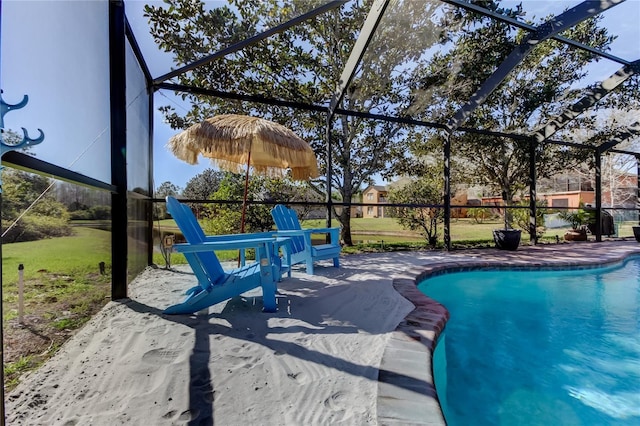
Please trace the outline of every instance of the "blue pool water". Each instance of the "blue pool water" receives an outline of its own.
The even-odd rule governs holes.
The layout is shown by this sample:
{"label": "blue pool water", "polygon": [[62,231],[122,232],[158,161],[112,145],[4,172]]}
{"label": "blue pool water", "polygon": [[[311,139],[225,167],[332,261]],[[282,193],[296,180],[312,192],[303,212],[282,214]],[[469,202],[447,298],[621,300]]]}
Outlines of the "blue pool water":
{"label": "blue pool water", "polygon": [[427,279],[419,285],[421,291],[446,306],[451,315],[434,354],[434,375],[437,391],[448,425],[640,425],[640,258],[633,258],[616,267],[563,271],[481,271],[446,274]]}

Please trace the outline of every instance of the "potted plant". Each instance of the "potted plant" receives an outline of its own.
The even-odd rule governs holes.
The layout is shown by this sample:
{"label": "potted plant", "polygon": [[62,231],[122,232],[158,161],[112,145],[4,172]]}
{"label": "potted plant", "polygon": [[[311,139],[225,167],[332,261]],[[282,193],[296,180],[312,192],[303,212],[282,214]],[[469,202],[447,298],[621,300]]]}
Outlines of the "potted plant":
{"label": "potted plant", "polygon": [[[521,237],[521,230],[510,228],[511,216],[509,210],[505,208],[504,215],[504,229],[493,229],[493,237],[497,248],[505,250],[517,250]],[[507,200],[504,194],[503,195],[503,200]]]}
{"label": "potted plant", "polygon": [[585,225],[588,221],[588,215],[582,208],[575,211],[563,211],[558,215],[561,219],[569,223],[572,229],[564,234],[564,239],[567,241],[587,241],[587,229]]}
{"label": "potted plant", "polygon": [[507,250],[517,250],[520,242],[521,236],[521,229],[493,229],[493,237],[497,248]]}

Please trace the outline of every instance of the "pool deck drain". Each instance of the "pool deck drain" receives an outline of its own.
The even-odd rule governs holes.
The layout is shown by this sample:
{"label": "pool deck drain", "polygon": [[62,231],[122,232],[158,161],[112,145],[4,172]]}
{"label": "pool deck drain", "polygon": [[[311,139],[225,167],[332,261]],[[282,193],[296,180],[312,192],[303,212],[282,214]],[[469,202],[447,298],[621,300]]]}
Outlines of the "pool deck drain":
{"label": "pool deck drain", "polygon": [[393,279],[393,286],[401,295],[414,304],[415,309],[407,315],[392,334],[386,347],[380,364],[378,380],[377,415],[379,425],[446,425],[438,400],[432,374],[432,356],[438,338],[450,316],[445,307],[417,290],[417,284],[428,277],[444,273],[483,269],[497,269],[510,268],[535,270],[551,268],[582,269],[604,266],[617,263],[634,254],[640,254],[640,245],[634,240],[600,242],[576,242],[569,244],[557,244],[520,247],[516,252],[493,249],[466,250],[449,252],[443,258],[406,271],[406,277]]}

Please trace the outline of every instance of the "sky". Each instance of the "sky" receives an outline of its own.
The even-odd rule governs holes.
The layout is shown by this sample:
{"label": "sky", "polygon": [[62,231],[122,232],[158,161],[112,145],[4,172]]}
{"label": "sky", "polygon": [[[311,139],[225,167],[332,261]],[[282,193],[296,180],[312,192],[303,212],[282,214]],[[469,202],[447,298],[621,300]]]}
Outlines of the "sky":
{"label": "sky", "polygon": [[[104,181],[110,182],[109,84],[108,61],[107,1],[15,0],[0,0],[2,16],[0,45],[0,84],[5,102],[16,105],[24,95],[29,95],[29,102],[23,109],[11,111],[5,117],[5,128],[19,131],[22,126],[32,138],[38,135],[38,129],[43,129],[45,141],[32,149],[32,153],[41,159]],[[175,158],[165,147],[169,138],[178,132],[170,128],[163,120],[161,113],[154,111],[154,182],[155,188],[167,180],[183,188],[187,181],[210,166],[208,160],[202,159],[199,165],[190,165]],[[604,13],[604,24],[621,37],[613,44],[611,54],[630,60],[640,60],[640,0],[629,0]],[[125,0],[126,13],[153,76],[157,77],[169,71],[172,66],[171,55],[162,52],[156,47],[149,33],[148,22],[143,16],[143,7],[149,1],[137,0]],[[524,0],[524,9],[539,18],[550,13],[561,13],[565,8],[580,3],[576,1],[546,1]],[[144,99],[144,90],[134,72],[127,91],[130,114]],[[156,106],[173,105],[179,113],[186,113],[189,107],[169,91],[156,92],[154,102]],[[604,79],[622,66],[605,59],[595,66],[586,84]],[[518,3],[511,0],[502,2],[508,6]],[[132,124],[133,133],[143,131]],[[213,6],[220,5],[220,1],[207,3]]]}

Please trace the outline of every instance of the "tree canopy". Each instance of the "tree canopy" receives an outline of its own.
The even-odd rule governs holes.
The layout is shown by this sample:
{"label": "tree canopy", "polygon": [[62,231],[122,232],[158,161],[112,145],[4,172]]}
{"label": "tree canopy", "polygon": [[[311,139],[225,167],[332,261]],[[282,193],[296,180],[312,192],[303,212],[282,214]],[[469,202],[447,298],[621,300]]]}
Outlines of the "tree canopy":
{"label": "tree canopy", "polygon": [[[349,3],[174,77],[181,85],[234,94],[230,96],[206,96],[200,91],[183,92],[181,96],[193,103],[190,111],[180,116],[170,105],[162,108],[171,127],[180,129],[218,113],[242,113],[262,116],[288,126],[312,144],[324,173],[332,162],[331,182],[319,179],[311,183],[317,193],[335,194],[347,204],[377,173],[388,177],[401,170],[417,171],[413,166],[397,162],[402,158],[416,164],[416,156],[434,158],[415,141],[433,141],[442,131],[353,115],[340,115],[340,109],[444,123],[464,105],[495,69],[526,37],[528,32],[442,2],[399,1],[390,2],[379,25],[336,108],[338,112],[328,124],[326,112],[239,100],[245,95],[295,101],[324,108],[333,100],[343,71],[373,3],[367,0]],[[530,134],[577,99],[590,63],[595,61],[593,54],[550,39],[539,43],[512,74],[464,123],[465,127],[495,131]],[[166,0],[164,6],[144,6],[154,39],[163,50],[172,53],[176,67],[184,66],[294,18],[323,3],[305,0],[281,1],[230,0],[227,5],[208,10],[200,0]],[[503,192],[508,200],[528,184],[530,143],[503,137],[460,132],[453,134],[453,152],[468,179]],[[535,149],[539,177],[550,175],[570,162],[584,160],[572,150],[544,143]],[[563,36],[605,51],[613,38],[595,17],[584,21],[564,32]],[[471,2],[512,18],[527,19],[521,7],[502,8],[499,1],[481,0]],[[342,226],[342,240],[351,245],[350,220],[351,208],[334,210]],[[586,114],[564,129],[565,133],[595,125],[594,114]],[[609,106],[622,106],[621,97],[611,93]],[[624,83],[623,91],[633,87],[634,81]]]}
{"label": "tree canopy", "polygon": [[[389,193],[389,198],[392,203],[400,204],[419,205],[429,204],[437,205],[441,202],[442,190],[442,180],[437,178],[439,170],[435,170],[431,173],[427,173],[419,179],[410,182],[405,185],[392,189]],[[393,216],[397,217],[398,221],[404,228],[419,232],[423,235],[430,245],[435,246],[437,242],[438,232],[438,224],[442,222],[443,216],[442,210],[436,207],[399,207],[391,209]]]}
{"label": "tree canopy", "polygon": [[[320,15],[306,23],[289,29],[268,39],[177,77],[181,84],[230,92],[269,95],[278,98],[293,98],[309,104],[325,105],[335,92],[338,77],[344,68],[372,2],[368,0],[348,8],[341,8]],[[283,3],[272,0],[263,2],[232,0],[228,6],[206,11],[201,1],[169,0],[166,7],[146,6],[145,10],[151,24],[152,34],[161,48],[173,53],[176,65],[182,66],[289,19],[317,4],[304,0]],[[368,119],[338,115],[331,131],[333,174],[329,189],[321,178],[312,184],[318,193],[331,193],[334,188],[344,202],[350,202],[362,185],[372,183],[373,174],[384,172],[397,151],[401,151],[404,132],[400,126]],[[383,113],[399,102],[400,92],[395,89],[403,75],[394,73],[403,63],[419,59],[426,43],[431,44],[436,40],[433,34],[418,31],[407,34],[389,31],[378,36],[377,48],[368,52],[369,58],[359,71],[359,76],[337,107]],[[169,107],[163,108],[168,120],[174,128],[181,128],[217,113],[245,113],[258,114],[288,126],[311,143],[318,157],[322,172],[326,171],[326,115],[321,113],[239,102],[193,94],[184,94],[193,101],[193,108],[182,117]],[[425,20],[429,17],[423,2],[407,2],[409,10],[391,6],[388,15],[410,13]],[[342,240],[351,245],[350,222],[350,209],[340,209],[339,220],[342,226]]]}
{"label": "tree canopy", "polygon": [[[178,196],[182,190],[178,186],[168,181],[166,181],[159,185],[155,192],[156,198],[164,198],[168,196]],[[168,213],[165,204],[155,204],[154,207],[154,217],[160,219],[164,219],[168,217]]]}
{"label": "tree canopy", "polygon": [[[480,104],[463,125],[467,127],[507,133],[531,134],[563,111],[585,93],[580,83],[595,60],[593,54],[553,40],[548,40],[538,44],[514,71],[484,103]],[[449,26],[444,39],[455,42],[451,49],[438,52],[424,65],[416,67],[412,77],[412,99],[408,109],[415,116],[434,121],[442,121],[453,115],[494,71],[497,64],[501,63],[525,38],[527,32],[488,18],[461,11],[453,17],[460,25]],[[503,194],[508,202],[529,185],[530,141],[492,135],[457,132],[452,135],[452,153],[467,173],[467,179]],[[593,159],[592,151],[572,149],[554,144],[543,144],[536,147],[536,173],[539,178],[548,177],[574,164]],[[614,38],[600,24],[601,18],[595,17],[584,21],[564,32],[563,36],[605,52]],[[597,128],[598,110],[575,118],[564,130],[562,134],[572,136],[573,142],[584,142],[594,144],[594,140],[576,140],[576,132]],[[612,94],[601,103],[601,109],[620,105],[620,93],[638,84],[629,80],[619,93]],[[524,13],[520,5],[512,9],[500,9],[501,13],[513,17],[522,17]],[[499,10],[499,2],[484,2],[483,6],[493,10]],[[626,108],[638,108],[638,98]],[[436,132],[427,131],[433,139],[441,136]],[[611,137],[612,129],[608,129],[602,137]],[[420,147],[414,147],[414,154],[420,152]],[[551,18],[545,16],[538,24]]]}
{"label": "tree canopy", "polygon": [[70,216],[65,206],[60,202],[56,200],[53,192],[49,191],[51,182],[50,180],[42,176],[13,169],[3,168],[2,173],[2,230],[4,243],[35,240],[52,237],[70,235],[72,230],[68,223]]}
{"label": "tree canopy", "polygon": [[[307,197],[314,195],[305,193],[304,189],[287,179],[277,179],[257,175],[250,177],[247,189],[247,199],[248,203],[245,220],[245,232],[261,232],[271,230],[274,225],[271,215],[271,210],[275,203],[285,203],[300,201],[314,201]],[[245,183],[244,176],[227,172],[215,192],[211,197],[212,200],[222,202],[209,204],[204,210],[204,224],[206,232],[213,234],[228,234],[239,233],[241,229],[241,210],[239,206],[244,197],[244,187]],[[253,203],[255,202],[270,202],[269,204]],[[236,203],[226,203],[230,201]]]}

